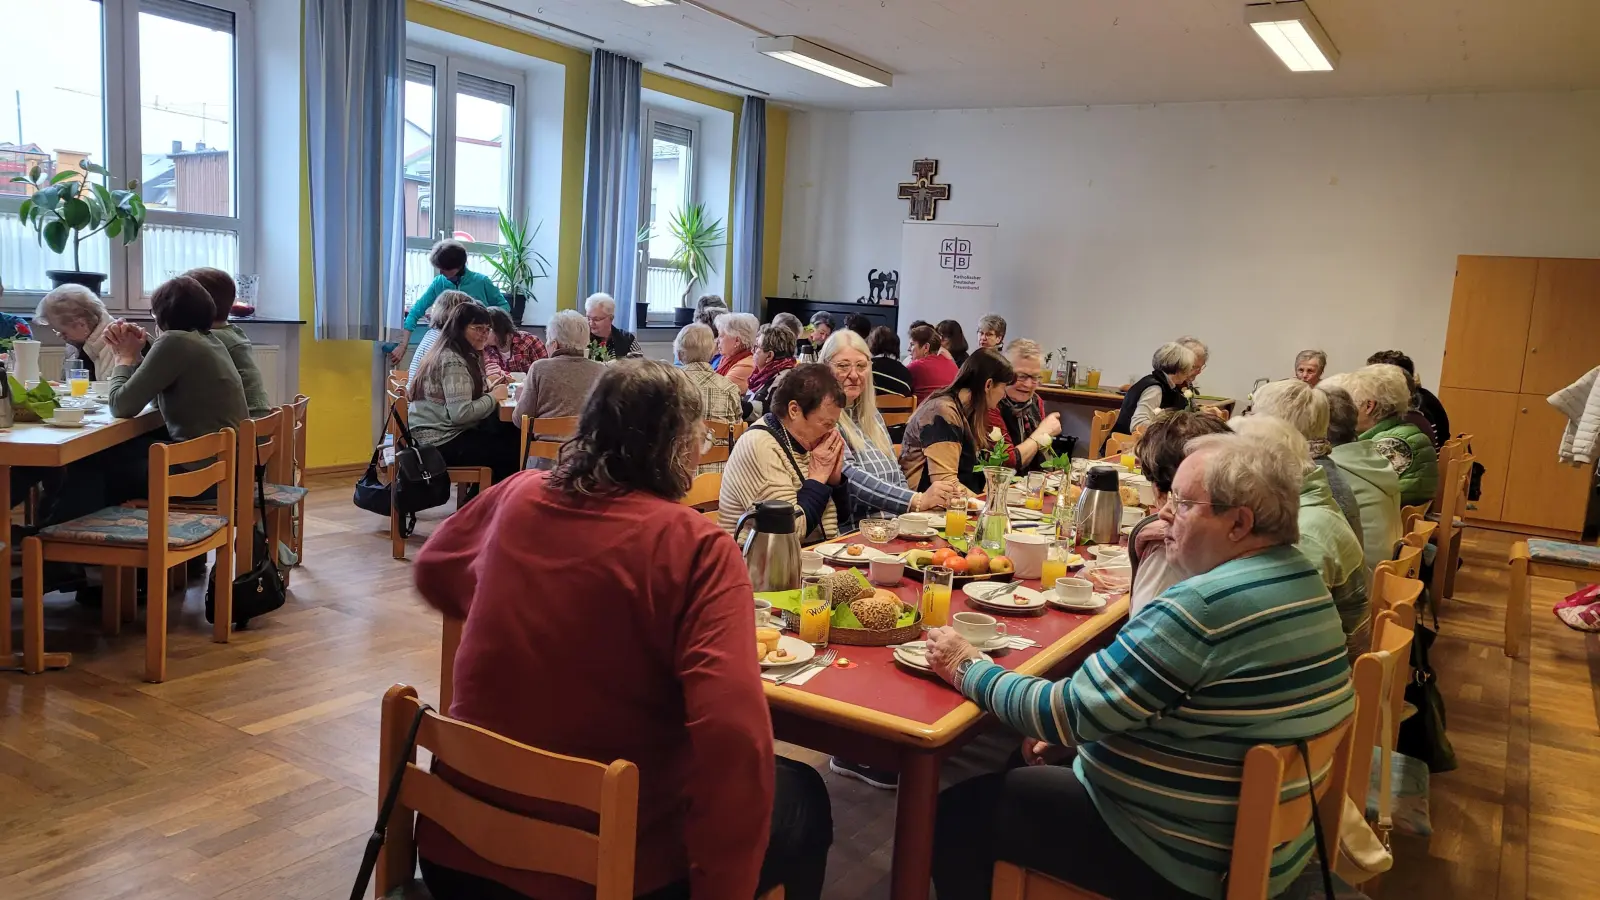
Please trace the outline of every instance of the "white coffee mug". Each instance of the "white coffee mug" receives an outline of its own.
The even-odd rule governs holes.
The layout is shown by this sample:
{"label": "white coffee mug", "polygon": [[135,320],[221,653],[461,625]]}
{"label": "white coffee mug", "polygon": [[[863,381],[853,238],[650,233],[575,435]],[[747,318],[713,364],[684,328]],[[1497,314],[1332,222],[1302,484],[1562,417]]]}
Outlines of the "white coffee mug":
{"label": "white coffee mug", "polygon": [[886,559],[874,559],[869,562],[869,580],[872,584],[882,586],[891,586],[898,585],[902,579],[904,566],[903,562],[895,557]]}
{"label": "white coffee mug", "polygon": [[755,598],[754,602],[755,606],[755,625],[759,628],[772,626],[774,617],[772,604],[767,600],[759,598]]}
{"label": "white coffee mug", "polygon": [[952,626],[956,632],[970,643],[979,646],[987,644],[999,637],[1007,634],[1007,626],[992,616],[986,614],[973,612],[959,612],[952,617]]}
{"label": "white coffee mug", "polygon": [[812,550],[802,550],[800,554],[800,564],[802,573],[807,574],[811,574],[817,572],[823,565],[823,558],[820,552]]}
{"label": "white coffee mug", "polygon": [[1055,588],[1056,597],[1060,602],[1077,605],[1085,605],[1091,602],[1093,593],[1093,586],[1087,579],[1072,577],[1064,577],[1056,579]]}

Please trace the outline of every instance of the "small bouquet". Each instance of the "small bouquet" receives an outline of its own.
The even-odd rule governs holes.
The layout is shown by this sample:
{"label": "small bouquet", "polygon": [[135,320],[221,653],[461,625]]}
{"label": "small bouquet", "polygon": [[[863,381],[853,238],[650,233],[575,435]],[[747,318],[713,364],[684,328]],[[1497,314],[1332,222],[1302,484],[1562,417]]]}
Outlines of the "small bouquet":
{"label": "small bouquet", "polygon": [[976,473],[992,467],[1005,467],[1009,464],[1011,447],[1000,428],[995,426],[989,433],[989,437],[994,443],[991,449],[985,454],[981,454],[972,470]]}

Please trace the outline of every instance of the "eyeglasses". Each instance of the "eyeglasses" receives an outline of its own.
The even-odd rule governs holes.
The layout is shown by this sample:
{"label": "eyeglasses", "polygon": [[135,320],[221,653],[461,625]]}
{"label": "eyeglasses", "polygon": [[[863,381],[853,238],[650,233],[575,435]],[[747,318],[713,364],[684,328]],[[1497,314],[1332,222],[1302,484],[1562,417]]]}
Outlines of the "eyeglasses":
{"label": "eyeglasses", "polygon": [[1217,509],[1233,508],[1232,505],[1213,502],[1187,499],[1179,497],[1175,492],[1168,492],[1168,504],[1174,507],[1176,511],[1180,513],[1198,506],[1207,506]]}
{"label": "eyeglasses", "polygon": [[1037,374],[1029,374],[1018,372],[1016,376],[1017,383],[1022,384],[1024,383],[1036,385],[1041,382],[1041,377]]}
{"label": "eyeglasses", "polygon": [[466,330],[468,334],[481,335],[487,335],[492,333],[492,326],[487,324],[474,324],[468,326]]}
{"label": "eyeglasses", "polygon": [[586,315],[585,318],[590,324],[607,321],[615,317],[613,315],[597,314],[595,315]]}
{"label": "eyeglasses", "polygon": [[853,366],[846,364],[834,364],[831,367],[836,376],[841,378],[853,373],[859,376],[865,376],[871,373],[871,367],[870,363],[861,363]]}

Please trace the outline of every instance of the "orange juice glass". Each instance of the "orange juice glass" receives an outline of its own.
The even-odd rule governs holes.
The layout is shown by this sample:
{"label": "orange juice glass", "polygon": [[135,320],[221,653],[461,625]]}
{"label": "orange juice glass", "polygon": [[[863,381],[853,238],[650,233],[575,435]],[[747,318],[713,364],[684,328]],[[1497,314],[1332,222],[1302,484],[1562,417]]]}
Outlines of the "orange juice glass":
{"label": "orange juice glass", "polygon": [[89,373],[87,369],[73,369],[68,371],[68,383],[72,397],[82,397],[87,395],[90,385]]}
{"label": "orange juice glass", "polygon": [[964,499],[960,504],[960,508],[951,508],[946,511],[945,532],[947,538],[963,536],[969,521]]}
{"label": "orange juice glass", "polygon": [[1122,467],[1130,472],[1134,471],[1138,468],[1137,457],[1131,452],[1123,452],[1119,458],[1119,462]]}
{"label": "orange juice glass", "polygon": [[1101,372],[1096,368],[1090,368],[1086,374],[1086,385],[1089,390],[1097,390],[1099,386],[1101,376]]}
{"label": "orange juice glass", "polygon": [[827,646],[830,634],[832,610],[829,590],[823,582],[822,576],[802,576],[798,636],[818,650]]}
{"label": "orange juice glass", "polygon": [[950,610],[953,582],[953,569],[941,566],[931,566],[924,570],[924,582],[921,600],[921,610],[924,627],[930,628],[947,626],[950,620]]}
{"label": "orange juice glass", "polygon": [[1058,578],[1067,577],[1068,565],[1073,549],[1071,543],[1066,541],[1056,541],[1051,544],[1046,552],[1046,558],[1042,565],[1040,579],[1046,589],[1052,588]]}

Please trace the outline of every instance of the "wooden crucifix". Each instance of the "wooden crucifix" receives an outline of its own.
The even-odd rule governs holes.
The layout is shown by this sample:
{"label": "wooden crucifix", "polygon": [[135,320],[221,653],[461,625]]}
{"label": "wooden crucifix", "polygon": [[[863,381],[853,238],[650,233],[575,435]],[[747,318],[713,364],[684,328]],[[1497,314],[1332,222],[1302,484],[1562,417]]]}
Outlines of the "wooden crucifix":
{"label": "wooden crucifix", "polygon": [[950,184],[934,184],[933,180],[937,172],[938,161],[934,159],[920,159],[913,162],[914,181],[899,184],[898,198],[910,201],[909,219],[928,221],[936,220],[936,205],[938,201],[950,199]]}

